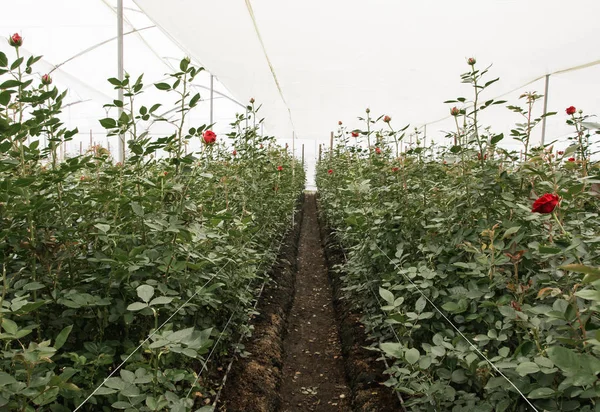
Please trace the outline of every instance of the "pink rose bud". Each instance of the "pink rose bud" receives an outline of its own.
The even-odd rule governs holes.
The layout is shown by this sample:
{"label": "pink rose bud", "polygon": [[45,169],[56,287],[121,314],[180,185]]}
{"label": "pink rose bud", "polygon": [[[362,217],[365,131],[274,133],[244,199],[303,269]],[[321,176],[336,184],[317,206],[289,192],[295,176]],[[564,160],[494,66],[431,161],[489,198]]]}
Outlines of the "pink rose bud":
{"label": "pink rose bud", "polygon": [[342,125],[342,121],[338,121],[338,125],[342,126],[340,125]]}
{"label": "pink rose bud", "polygon": [[384,116],[383,120],[385,123],[389,123],[391,121],[391,117],[386,115],[387,116]]}
{"label": "pink rose bud", "polygon": [[460,110],[456,107],[453,107],[450,112],[451,115],[456,117],[457,116],[460,114]]}
{"label": "pink rose bud", "polygon": [[472,66],[476,64],[476,59],[472,57],[470,58],[468,58],[467,63]]}
{"label": "pink rose bud", "polygon": [[41,79],[42,84],[44,85],[48,85],[52,84],[52,79],[48,74],[44,74]]}
{"label": "pink rose bud", "polygon": [[15,33],[9,38],[9,42],[10,46],[14,47],[18,47],[22,46],[23,42],[23,38],[17,33]]}

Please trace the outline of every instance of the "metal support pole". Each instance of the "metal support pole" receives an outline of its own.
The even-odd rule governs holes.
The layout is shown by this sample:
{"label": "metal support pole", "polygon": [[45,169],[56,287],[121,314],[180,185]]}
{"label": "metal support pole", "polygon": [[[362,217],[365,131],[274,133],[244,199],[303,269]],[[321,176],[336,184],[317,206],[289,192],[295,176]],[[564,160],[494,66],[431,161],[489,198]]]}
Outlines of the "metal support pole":
{"label": "metal support pole", "polygon": [[[124,77],[124,50],[123,23],[124,19],[123,14],[123,0],[117,0],[117,28],[118,60],[118,80],[123,81]],[[118,151],[117,160],[123,163],[125,162],[125,135],[121,133],[118,139]],[[123,101],[124,99],[124,93],[121,87],[118,92],[118,100]],[[124,111],[122,106],[118,108],[119,119]]]}
{"label": "metal support pole", "polygon": [[302,165],[304,169],[305,161],[305,152],[304,150],[305,146],[306,145],[302,144]]}
{"label": "metal support pole", "polygon": [[330,157],[333,157],[333,149],[334,135],[334,131],[330,132]]}
{"label": "metal support pole", "polygon": [[210,123],[212,126],[213,122],[213,111],[214,93],[214,85],[213,80],[214,82],[214,77],[211,73],[210,80]]}
{"label": "metal support pole", "polygon": [[424,125],[424,137],[423,146],[426,147],[426,143],[427,131],[427,125]]}
{"label": "metal support pole", "polygon": [[[545,86],[544,99],[543,114],[545,115],[547,112],[548,98],[549,82],[550,74],[545,75]],[[545,142],[546,124],[546,117],[543,117],[542,122],[542,128],[541,145],[543,146]]]}

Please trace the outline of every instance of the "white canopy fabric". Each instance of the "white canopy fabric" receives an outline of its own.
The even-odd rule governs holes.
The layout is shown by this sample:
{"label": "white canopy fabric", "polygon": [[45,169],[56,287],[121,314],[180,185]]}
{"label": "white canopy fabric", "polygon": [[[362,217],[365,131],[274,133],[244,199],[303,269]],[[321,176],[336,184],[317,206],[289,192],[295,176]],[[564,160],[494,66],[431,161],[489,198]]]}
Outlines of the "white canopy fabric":
{"label": "white canopy fabric", "polygon": [[[104,105],[117,98],[117,93],[106,78],[117,77],[117,25],[116,0],[63,0],[50,2],[39,0],[21,0],[3,3],[0,18],[0,31],[6,39],[13,33],[18,33],[25,39],[20,53],[27,55],[42,55],[43,59],[35,67],[37,77],[49,72],[58,88],[69,90],[62,118],[68,128],[79,128],[79,134],[66,145],[66,156],[79,154],[80,148],[85,152],[91,143],[109,147],[116,153],[117,137],[106,138],[105,130],[97,121],[107,115]],[[156,27],[138,8],[132,0],[124,0],[124,61],[125,71],[135,78],[143,73],[146,89],[138,104],[151,105],[158,102],[163,103],[163,113],[173,108],[175,98],[157,90],[152,84],[164,80],[167,73],[175,72],[185,53]],[[229,131],[229,123],[234,120],[236,112],[244,112],[244,107],[227,98],[233,98],[223,85],[215,80],[214,120],[217,124],[214,131],[220,135]],[[191,114],[188,122],[191,127],[210,122],[209,100],[210,74],[206,72],[195,78],[195,90],[201,93],[201,102]],[[172,126],[165,123],[155,123],[151,128],[152,135],[158,136],[172,133]],[[11,60],[15,58],[14,51],[5,40],[0,39],[0,50],[6,53]],[[190,150],[201,145],[198,141],[191,145]],[[177,116],[176,112],[166,116]]]}
{"label": "white canopy fabric", "polygon": [[[443,101],[461,96],[471,97],[469,86],[460,83],[460,74],[468,70],[466,59],[475,56],[481,69],[493,64],[490,78],[502,78],[489,90],[488,98],[506,94],[512,104],[519,103],[518,96],[525,91],[544,92],[544,75],[590,63],[600,63],[600,26],[596,23],[600,12],[600,1],[512,0],[399,1],[395,0],[315,0],[293,1],[269,0],[169,0],[135,0],[140,9],[185,51],[205,65],[241,101],[253,96],[264,105],[268,131],[290,139],[294,130],[298,138],[328,141],[329,132],[337,128],[337,121],[342,120],[350,127],[360,127],[355,119],[369,106],[374,114],[389,114],[397,127],[407,124],[420,127],[428,123],[427,138],[441,139],[440,130],[452,130],[453,121],[436,121],[448,117],[450,106]],[[564,108],[572,105],[593,113],[600,113],[600,66],[592,64],[589,68],[551,75],[548,110],[560,112],[548,121],[546,142],[567,135],[570,131],[565,124]],[[503,107],[496,106],[485,113],[482,120],[494,127],[494,131],[508,134],[512,125],[523,120]],[[536,110],[541,114],[541,101]]]}

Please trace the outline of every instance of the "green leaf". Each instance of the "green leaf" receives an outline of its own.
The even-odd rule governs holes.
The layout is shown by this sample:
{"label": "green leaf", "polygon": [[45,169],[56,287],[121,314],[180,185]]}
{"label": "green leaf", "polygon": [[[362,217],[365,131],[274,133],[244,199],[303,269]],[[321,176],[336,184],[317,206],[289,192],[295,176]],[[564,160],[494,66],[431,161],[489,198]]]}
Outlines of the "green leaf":
{"label": "green leaf", "polygon": [[144,212],[143,208],[139,203],[135,202],[131,202],[131,206],[134,213],[138,216],[142,217],[144,216]]}
{"label": "green leaf", "polygon": [[393,305],[395,299],[393,293],[385,289],[380,287],[379,290],[379,294],[389,305]]}
{"label": "green leaf", "polygon": [[595,301],[597,302],[600,301],[600,290],[586,289],[576,292],[575,295],[583,299]]}
{"label": "green leaf", "polygon": [[554,396],[555,395],[555,391],[550,388],[539,388],[532,390],[527,396],[527,398],[532,399],[539,399],[550,398]]}
{"label": "green leaf", "polygon": [[395,358],[402,358],[403,356],[403,347],[400,343],[392,342],[386,342],[380,344],[380,348],[389,356]]}
{"label": "green leaf", "polygon": [[2,328],[8,333],[12,335],[16,334],[18,330],[18,328],[17,324],[13,321],[9,319],[3,317],[2,322]]}
{"label": "green leaf", "polygon": [[504,239],[517,232],[522,227],[520,226],[514,226],[516,227],[512,227],[506,230],[505,235],[504,233],[503,239]]}
{"label": "green leaf", "polygon": [[454,312],[460,309],[457,303],[453,302],[446,302],[443,306],[442,304],[442,309],[443,309],[449,312]]}
{"label": "green leaf", "polygon": [[100,119],[99,121],[102,126],[103,127],[107,129],[112,129],[117,127],[117,123],[116,123],[115,119],[109,118],[103,118],[105,119]]}
{"label": "green leaf", "polygon": [[516,372],[520,374],[521,376],[525,376],[532,373],[536,373],[540,371],[540,366],[533,362],[523,362],[518,365],[516,369]]}
{"label": "green leaf", "polygon": [[411,348],[405,352],[405,357],[406,361],[412,365],[419,361],[420,355],[420,354],[419,350],[415,348]]}
{"label": "green leaf", "polygon": [[501,141],[504,137],[504,135],[505,134],[501,133],[500,134],[493,136],[491,140],[491,144],[494,145]]}
{"label": "green leaf", "polygon": [[0,386],[3,386],[11,384],[18,382],[17,381],[14,377],[5,372],[1,372],[0,370]]}
{"label": "green leaf", "polygon": [[6,67],[8,64],[8,60],[6,54],[0,51],[0,67]]}
{"label": "green leaf", "polygon": [[67,339],[73,328],[73,324],[69,326],[65,327],[59,334],[56,338],[54,345],[54,348],[58,350],[59,349],[64,345]]}
{"label": "green leaf", "polygon": [[170,297],[162,296],[154,298],[149,304],[151,306],[157,305],[168,304],[172,302],[174,298]]}
{"label": "green leaf", "polygon": [[567,348],[558,346],[554,346],[547,350],[548,357],[552,360],[557,367],[564,371],[570,372],[574,372],[580,370],[580,359],[578,354]]}
{"label": "green leaf", "polygon": [[153,287],[149,285],[140,285],[136,290],[139,298],[143,300],[144,302],[148,303],[154,294],[154,287]]}
{"label": "green leaf", "polygon": [[570,265],[566,265],[560,266],[560,270],[561,269],[578,273],[590,274],[595,275],[600,275],[600,268],[597,268],[585,265],[579,264],[568,264]]}
{"label": "green leaf", "polygon": [[104,233],[108,233],[108,232],[110,229],[110,225],[106,224],[102,224],[98,223],[100,224],[95,224],[94,227],[95,227]]}
{"label": "green leaf", "polygon": [[129,305],[128,304],[127,310],[132,311],[138,311],[147,308],[148,306],[147,304],[140,302],[135,302]]}
{"label": "green leaf", "polygon": [[12,80],[7,80],[0,84],[0,89],[4,89],[13,88],[20,86],[21,84],[18,80],[14,80],[10,79]]}
{"label": "green leaf", "polygon": [[[171,86],[169,84],[165,83],[158,83],[154,85],[156,86],[155,87],[160,90],[170,90],[171,88]],[[151,111],[152,113],[152,110]]]}

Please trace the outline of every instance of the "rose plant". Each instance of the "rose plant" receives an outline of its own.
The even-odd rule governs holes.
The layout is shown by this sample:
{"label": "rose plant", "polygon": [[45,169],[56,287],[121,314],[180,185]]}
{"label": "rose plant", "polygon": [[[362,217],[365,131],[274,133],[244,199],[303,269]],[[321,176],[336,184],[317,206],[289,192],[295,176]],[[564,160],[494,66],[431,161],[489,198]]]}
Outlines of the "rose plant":
{"label": "rose plant", "polygon": [[[401,395],[406,411],[530,411],[532,403],[538,411],[598,411],[600,395],[600,199],[596,186],[600,180],[600,163],[591,159],[594,134],[586,127],[585,115],[568,112],[567,123],[575,127],[573,142],[558,159],[551,147],[531,147],[528,136],[544,115],[532,116],[537,95],[529,94],[527,109],[508,108],[531,121],[517,127],[511,136],[524,145],[525,157],[496,146],[504,136],[481,126],[478,113],[502,102],[485,99],[485,91],[498,80],[484,80],[488,70],[479,70],[473,57],[461,81],[473,87],[473,100],[461,97],[448,102],[465,106],[451,109],[457,128],[447,134],[451,145],[424,147],[419,139],[405,151],[385,150],[378,156],[340,142],[329,156],[323,156],[317,168],[320,210],[348,259],[340,268],[347,298],[364,314],[362,320],[373,347],[389,360],[387,384]],[[394,138],[385,135],[387,125],[367,116],[362,134],[374,133],[381,148],[394,145]],[[562,161],[575,153],[582,159],[578,164]]]}
{"label": "rose plant", "polygon": [[[148,107],[137,102],[144,85],[142,76],[108,80],[115,88],[124,90],[125,100],[107,104],[108,113],[121,114],[99,120],[110,135],[123,135],[127,142],[127,161],[115,165],[108,150],[94,146],[86,154],[61,161],[57,151],[78,132],[63,124],[60,117],[66,92],[60,92],[48,76],[40,78],[31,74],[38,57],[23,59],[18,52],[24,40],[16,34],[9,39],[16,55],[13,61],[0,52],[0,268],[1,272],[0,319],[2,344],[0,366],[0,409],[14,411],[130,410],[143,411],[189,411],[209,404],[218,386],[218,368],[223,359],[244,348],[233,347],[240,337],[250,335],[248,322],[256,295],[275,256],[274,249],[290,225],[304,182],[303,168],[271,138],[258,135],[257,107],[249,106],[248,115],[238,115],[228,136],[238,152],[236,158],[206,125],[190,126],[186,116],[198,103],[201,95],[190,93],[190,82],[201,70],[184,58],[168,82],[153,85],[158,89],[178,96],[176,121],[159,115],[160,102]],[[154,121],[173,123],[172,134],[150,139],[149,131]],[[187,153],[184,146],[193,139],[203,139],[201,152]],[[273,171],[273,163],[287,166],[282,172]],[[274,196],[271,189],[275,184],[280,188]]]}

